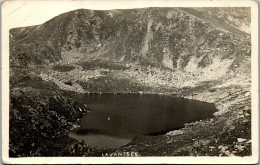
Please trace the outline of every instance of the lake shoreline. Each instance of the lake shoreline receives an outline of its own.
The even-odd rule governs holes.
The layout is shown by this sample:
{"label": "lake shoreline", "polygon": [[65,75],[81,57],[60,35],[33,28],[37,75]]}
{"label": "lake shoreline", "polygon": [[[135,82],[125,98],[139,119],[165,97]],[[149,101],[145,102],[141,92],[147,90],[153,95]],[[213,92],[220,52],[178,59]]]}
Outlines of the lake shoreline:
{"label": "lake shoreline", "polygon": [[[51,148],[58,145],[61,152],[58,154],[69,156],[102,156],[102,153],[110,153],[119,151],[138,152],[140,156],[157,156],[158,154],[167,156],[168,152],[170,155],[188,155],[204,155],[210,153],[214,156],[226,156],[235,155],[242,156],[251,155],[251,132],[250,128],[251,118],[250,91],[249,93],[250,84],[237,85],[237,86],[228,84],[224,86],[212,84],[208,84],[201,87],[195,87],[187,89],[173,89],[174,91],[167,92],[168,91],[163,87],[162,89],[157,87],[149,92],[146,90],[142,90],[142,94],[160,94],[175,97],[177,96],[189,99],[212,103],[216,106],[217,110],[214,117],[208,120],[199,121],[185,124],[185,127],[179,130],[171,131],[165,135],[153,136],[141,136],[137,137],[129,144],[115,149],[99,148],[85,145],[83,141],[79,141],[69,138],[67,134],[71,129],[64,129],[66,138],[66,144],[61,145],[55,144],[57,142],[47,139],[43,139],[48,145]],[[81,93],[74,89],[74,86],[69,90],[51,80],[45,80],[34,76],[38,74],[46,72],[45,68],[35,69],[30,74],[31,78],[19,84],[11,83],[12,87],[10,95],[15,97],[20,95],[20,93],[32,97],[36,95],[47,96],[59,96],[61,95],[67,98],[72,98]],[[22,78],[23,69],[19,68],[19,73],[14,74],[18,80]],[[38,147],[39,152],[34,153],[37,154],[49,156],[50,153],[44,153],[41,147]],[[161,148],[161,150],[167,150],[167,152],[154,151],[152,148]],[[141,94],[140,90],[133,90],[129,89],[132,93]],[[116,82],[114,83],[122,86],[118,89],[124,89],[125,83],[122,84]],[[244,142],[238,142],[237,138],[246,139]],[[89,87],[89,92],[95,92],[94,88]],[[74,129],[78,127],[77,123],[72,124]],[[209,134],[208,130],[217,130],[219,131],[214,131]],[[131,92],[126,92],[118,91],[118,93],[129,93]],[[102,85],[103,80],[101,81],[96,83]],[[205,151],[200,151],[202,146]],[[81,148],[77,152],[75,148]],[[111,91],[116,91],[115,89],[111,88]],[[209,139],[216,139],[216,141],[212,141]],[[230,137],[232,134],[236,138]],[[156,92],[161,90],[165,92]],[[225,134],[225,137],[219,136]],[[66,145],[72,147],[70,148],[66,147]],[[18,140],[19,136],[14,139]],[[202,145],[204,144],[212,144],[210,145]],[[31,156],[29,154],[23,156]],[[16,90],[19,91],[17,95]],[[22,129],[18,127],[17,130]],[[229,137],[228,140],[224,138]],[[173,140],[176,138],[180,140]],[[197,138],[198,135],[202,136]],[[86,94],[88,91],[84,91]],[[233,125],[238,124],[238,126]]]}
{"label": "lake shoreline", "polygon": [[149,135],[153,136],[157,135],[161,135],[173,130],[183,128],[185,123],[202,120],[207,118],[211,118],[216,110],[212,103],[208,103],[176,97],[165,95],[151,94],[141,93],[143,94],[135,93],[119,93],[115,94],[111,93],[88,93],[88,94],[76,96],[75,99],[79,102],[88,105],[91,113],[81,119],[80,127],[72,134],[74,138],[84,140],[87,144],[102,147],[109,147],[120,146],[127,143],[131,139],[136,136],[143,135]]}

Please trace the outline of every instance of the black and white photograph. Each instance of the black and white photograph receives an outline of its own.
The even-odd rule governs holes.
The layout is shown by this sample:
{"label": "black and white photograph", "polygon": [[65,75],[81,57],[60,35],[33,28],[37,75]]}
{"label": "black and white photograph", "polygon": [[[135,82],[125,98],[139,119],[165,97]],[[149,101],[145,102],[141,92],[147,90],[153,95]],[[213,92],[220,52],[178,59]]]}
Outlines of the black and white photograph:
{"label": "black and white photograph", "polygon": [[2,159],[4,163],[29,163],[33,164],[60,163],[147,163],[230,163],[258,163],[258,32],[258,2],[249,0],[239,1],[212,1],[200,0],[196,3],[164,0],[159,2],[146,0],[140,1],[89,1],[7,1],[2,2],[2,40],[2,85],[2,121],[3,155]]}

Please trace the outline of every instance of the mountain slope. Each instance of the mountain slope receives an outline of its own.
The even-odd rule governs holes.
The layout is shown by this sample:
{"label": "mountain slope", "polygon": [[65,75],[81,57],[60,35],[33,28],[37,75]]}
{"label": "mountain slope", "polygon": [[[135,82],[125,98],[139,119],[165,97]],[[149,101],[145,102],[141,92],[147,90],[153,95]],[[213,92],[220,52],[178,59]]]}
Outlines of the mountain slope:
{"label": "mountain slope", "polygon": [[[221,59],[225,59],[234,56],[245,56],[250,54],[248,34],[237,29],[233,26],[226,24],[219,29],[214,22],[219,22],[219,19],[210,19],[202,16],[198,9],[190,9],[148,8],[146,9],[114,10],[110,11],[101,11],[79,10],[66,13],[59,16],[41,25],[26,28],[14,29],[10,30],[11,38],[11,58],[19,56],[20,60],[16,61],[19,63],[28,58],[37,63],[43,62],[43,58],[51,62],[61,60],[61,56],[67,52],[75,50],[85,56],[97,58],[97,56],[109,60],[139,62],[145,61],[154,65],[164,66],[170,68],[177,68],[183,69],[191,59],[191,55],[197,57],[198,63],[201,68],[212,61],[214,57],[209,57],[210,55],[217,56]],[[247,37],[240,36],[242,34]]]}
{"label": "mountain slope", "polygon": [[[56,17],[41,25],[24,28],[10,29],[10,63],[15,66],[36,65],[45,66],[49,68],[53,65],[73,65],[74,68],[78,68],[71,74],[84,78],[84,67],[87,61],[104,61],[106,63],[118,63],[125,65],[136,67],[142,66],[146,73],[149,67],[165,69],[171,71],[177,71],[181,73],[168,74],[169,82],[162,82],[178,88],[181,87],[198,85],[202,82],[207,81],[214,81],[224,77],[231,77],[238,75],[248,76],[250,71],[250,62],[251,46],[249,34],[241,30],[241,27],[250,25],[248,17],[244,17],[245,13],[239,18],[239,13],[247,11],[248,13],[248,8],[228,8],[224,9],[214,8],[146,8],[140,9],[100,11],[81,9],[69,12]],[[63,74],[58,73],[48,77],[42,77],[43,79],[53,81],[58,85],[71,90],[75,90],[54,77],[60,77],[65,80],[71,78]],[[153,74],[157,71],[153,71],[147,80],[141,77],[137,78],[140,84],[151,86],[151,82],[159,76]],[[78,91],[84,92],[80,84],[88,83],[84,80],[80,80],[77,84],[75,78],[73,81]],[[222,18],[229,14],[229,21],[228,22]],[[130,78],[135,79],[131,74],[126,73]],[[242,23],[238,27],[238,20]]]}

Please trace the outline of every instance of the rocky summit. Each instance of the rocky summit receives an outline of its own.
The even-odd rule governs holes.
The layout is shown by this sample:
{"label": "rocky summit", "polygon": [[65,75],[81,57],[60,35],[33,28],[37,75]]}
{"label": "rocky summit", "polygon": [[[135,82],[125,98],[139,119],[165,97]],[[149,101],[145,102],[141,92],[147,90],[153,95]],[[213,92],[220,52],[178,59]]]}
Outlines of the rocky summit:
{"label": "rocky summit", "polygon": [[[10,47],[10,157],[31,156],[100,156],[104,153],[121,152],[137,152],[142,156],[176,155],[181,156],[201,155],[222,156],[246,156],[251,155],[251,95],[250,91],[251,83],[251,59],[250,8],[239,8],[150,8],[115,10],[93,10],[81,9],[64,13],[42,24],[28,27],[14,28],[9,31]],[[82,141],[73,140],[67,135],[68,131],[75,129],[78,125],[79,120],[88,110],[87,106],[73,100],[73,96],[86,92],[139,93],[157,93],[214,103],[218,110],[214,118],[185,124],[184,128],[158,136],[144,136],[136,137],[131,143],[113,150],[85,145]],[[236,139],[247,139],[242,141]]]}

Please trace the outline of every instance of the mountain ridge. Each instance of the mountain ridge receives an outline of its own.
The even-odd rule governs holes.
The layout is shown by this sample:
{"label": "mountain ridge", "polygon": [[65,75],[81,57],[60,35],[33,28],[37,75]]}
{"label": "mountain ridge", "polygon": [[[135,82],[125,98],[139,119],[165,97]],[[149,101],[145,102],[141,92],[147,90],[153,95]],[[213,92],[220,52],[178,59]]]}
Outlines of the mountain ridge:
{"label": "mountain ridge", "polygon": [[[27,28],[10,29],[10,35],[11,45],[17,45],[17,42],[26,42],[33,45],[48,45],[52,51],[43,50],[44,53],[47,54],[45,59],[53,58],[53,61],[61,60],[61,53],[75,49],[79,52],[83,52],[86,54],[100,54],[106,58],[108,53],[111,58],[122,59],[133,61],[144,57],[143,61],[147,61],[153,63],[160,63],[165,66],[171,68],[177,68],[177,59],[179,58],[187,63],[185,57],[180,58],[179,53],[190,54],[194,52],[199,56],[203,55],[203,51],[198,53],[199,49],[212,49],[217,48],[210,45],[204,45],[205,48],[193,49],[193,51],[183,51],[183,47],[189,48],[199,46],[199,38],[206,36],[213,35],[213,40],[219,39],[233,47],[233,39],[238,40],[242,38],[245,40],[250,40],[246,37],[237,36],[237,30],[234,34],[224,32],[214,27],[208,22],[199,20],[191,14],[184,14],[188,12],[182,12],[183,8],[179,9],[163,8],[147,8],[143,9],[116,10],[106,11],[93,11],[85,9],[81,9],[65,13],[55,17],[41,25],[32,26]],[[221,33],[232,39],[224,39],[218,36]],[[207,42],[211,42],[209,38],[201,38]],[[174,60],[169,64],[162,61]],[[11,58],[14,52],[19,52],[11,49]],[[226,52],[221,50],[221,54],[231,54]],[[189,21],[181,22],[184,17]],[[42,54],[38,55],[43,58]],[[102,52],[98,51],[102,48]],[[36,50],[31,51],[36,53]],[[46,44],[41,42],[48,42]],[[145,57],[149,54],[148,58]],[[19,53],[23,53],[21,50]]]}

